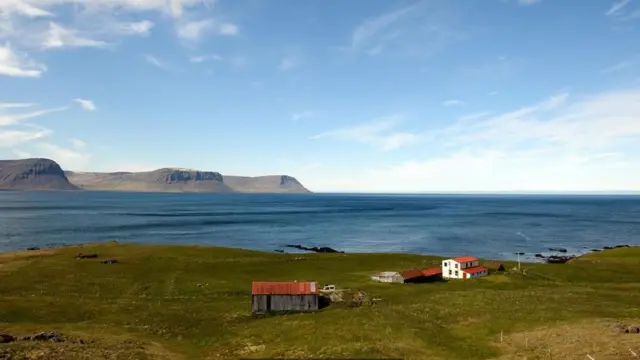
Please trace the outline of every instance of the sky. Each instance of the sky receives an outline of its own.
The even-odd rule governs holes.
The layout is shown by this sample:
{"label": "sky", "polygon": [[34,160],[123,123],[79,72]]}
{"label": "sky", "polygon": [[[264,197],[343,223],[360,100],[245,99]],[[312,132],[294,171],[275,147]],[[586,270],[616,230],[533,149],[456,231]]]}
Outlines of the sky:
{"label": "sky", "polygon": [[79,171],[144,171],[164,167],[190,168],[246,176],[289,174],[316,192],[608,191],[639,191],[640,183],[640,0],[601,0],[579,1],[519,0],[0,0],[0,159],[43,157],[57,161],[65,169]]}

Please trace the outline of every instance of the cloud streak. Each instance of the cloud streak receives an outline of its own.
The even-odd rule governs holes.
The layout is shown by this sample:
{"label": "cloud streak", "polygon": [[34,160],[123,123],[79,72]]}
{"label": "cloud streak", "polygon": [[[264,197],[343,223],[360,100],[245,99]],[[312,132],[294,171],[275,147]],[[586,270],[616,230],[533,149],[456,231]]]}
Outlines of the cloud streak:
{"label": "cloud streak", "polygon": [[93,101],[89,100],[81,99],[78,98],[73,100],[77,103],[84,109],[92,112],[96,110],[97,109]]}
{"label": "cloud streak", "polygon": [[43,72],[47,71],[47,67],[45,65],[38,63],[31,59],[25,54],[15,51],[11,45],[8,43],[4,45],[0,45],[0,76],[20,77],[37,78],[41,76]]}
{"label": "cloud streak", "polygon": [[389,151],[417,143],[423,137],[419,134],[399,131],[395,131],[396,126],[401,122],[401,118],[398,114],[390,117],[380,119],[350,127],[321,133],[311,137],[311,139],[333,139],[342,141],[362,143],[375,147],[383,151]]}

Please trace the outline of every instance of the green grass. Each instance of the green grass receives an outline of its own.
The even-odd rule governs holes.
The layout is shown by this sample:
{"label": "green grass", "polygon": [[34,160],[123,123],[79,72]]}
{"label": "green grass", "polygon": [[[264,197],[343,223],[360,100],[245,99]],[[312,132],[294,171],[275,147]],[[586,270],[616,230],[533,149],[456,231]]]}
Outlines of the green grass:
{"label": "green grass", "polygon": [[[23,342],[0,345],[0,353],[23,354],[36,351],[45,358],[62,359],[108,358],[119,359],[216,359],[284,357],[294,358],[351,357],[422,359],[547,359],[585,359],[587,350],[597,359],[627,359],[630,345],[640,354],[640,335],[616,335],[608,330],[608,322],[614,320],[640,323],[640,248],[621,248],[588,255],[567,264],[524,264],[526,275],[515,272],[493,273],[488,277],[474,280],[412,285],[374,283],[368,277],[375,272],[438,265],[441,258],[403,254],[305,254],[306,261],[293,261],[294,255],[208,247],[152,246],[109,243],[51,250],[0,255],[0,332],[21,335],[39,331],[60,331],[68,336],[92,340],[92,344],[35,344]],[[382,300],[376,305],[354,308],[335,303],[321,312],[254,318],[250,316],[251,283],[255,281],[315,280],[322,284],[332,283],[345,288],[359,288]],[[76,260],[73,256],[79,251],[99,253],[99,259]],[[98,261],[109,258],[119,259],[119,264],[103,265]],[[558,340],[573,333],[579,337],[564,341]],[[495,268],[498,263],[486,261],[487,266]],[[514,268],[514,263],[505,262],[507,269]]]}

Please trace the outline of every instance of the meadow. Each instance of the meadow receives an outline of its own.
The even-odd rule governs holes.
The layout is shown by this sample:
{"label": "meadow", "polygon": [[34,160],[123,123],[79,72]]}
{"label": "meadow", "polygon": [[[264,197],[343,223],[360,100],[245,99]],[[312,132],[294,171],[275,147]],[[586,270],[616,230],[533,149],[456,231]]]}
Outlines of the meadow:
{"label": "meadow", "polygon": [[[501,262],[507,269],[506,273],[493,271],[485,278],[422,284],[386,284],[373,282],[369,278],[374,272],[438,266],[441,257],[401,254],[286,254],[211,247],[123,244],[112,242],[5,254],[0,254],[0,333],[18,337],[41,332],[60,332],[64,338],[63,342],[16,341],[0,345],[0,359],[225,359],[296,358],[509,359],[599,359],[633,359],[633,351],[640,356],[640,334],[615,333],[610,328],[617,323],[640,325],[640,248],[622,248],[584,255],[566,264],[521,264],[522,271],[516,271],[516,263],[482,260],[480,264],[495,270]],[[316,313],[301,313],[256,318],[251,315],[251,281],[311,281],[362,290],[381,301],[355,308],[336,302]],[[75,259],[78,252],[99,254],[97,259]],[[101,264],[104,259],[118,259],[117,264]]]}

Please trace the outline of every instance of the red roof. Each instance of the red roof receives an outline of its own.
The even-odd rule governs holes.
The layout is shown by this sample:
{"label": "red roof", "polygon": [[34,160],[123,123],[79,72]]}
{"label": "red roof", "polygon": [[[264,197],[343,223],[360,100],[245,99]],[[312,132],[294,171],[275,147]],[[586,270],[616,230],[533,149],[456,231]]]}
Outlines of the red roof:
{"label": "red roof", "polygon": [[415,269],[411,269],[413,270],[408,270],[400,272],[401,277],[406,280],[409,279],[425,276],[421,270]]}
{"label": "red roof", "polygon": [[313,295],[318,294],[318,287],[317,282],[252,282],[252,294],[255,295]]}
{"label": "red roof", "polygon": [[475,257],[469,256],[460,256],[462,257],[458,257],[451,259],[459,263],[470,262],[476,261],[479,260]]}
{"label": "red roof", "polygon": [[442,271],[440,267],[436,267],[432,268],[426,268],[422,270],[423,275],[428,277],[430,276],[441,275],[442,273]]}
{"label": "red roof", "polygon": [[484,267],[480,266],[476,266],[478,267],[474,267],[461,270],[466,273],[473,274],[484,271],[488,271],[488,269]]}

